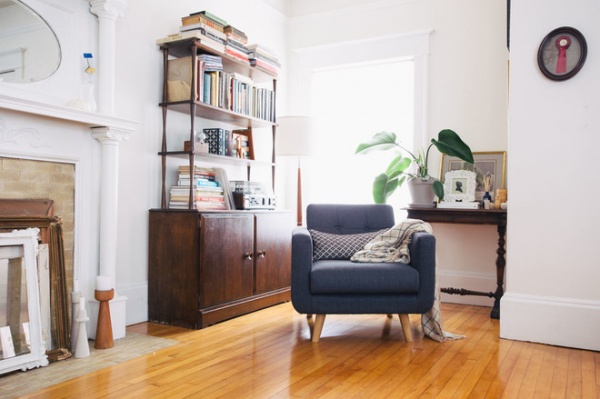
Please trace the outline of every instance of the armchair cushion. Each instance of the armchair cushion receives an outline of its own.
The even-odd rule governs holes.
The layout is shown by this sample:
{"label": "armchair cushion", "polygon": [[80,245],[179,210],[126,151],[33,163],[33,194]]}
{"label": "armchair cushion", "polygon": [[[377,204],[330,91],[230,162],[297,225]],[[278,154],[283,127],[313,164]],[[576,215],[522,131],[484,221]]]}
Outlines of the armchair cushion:
{"label": "armchair cushion", "polygon": [[357,252],[363,249],[366,244],[380,234],[386,230],[356,234],[333,234],[310,229],[309,232],[313,241],[313,261],[322,260],[348,260]]}
{"label": "armchair cushion", "polygon": [[314,263],[310,275],[310,294],[417,294],[419,289],[419,272],[411,266],[403,263],[356,263],[340,260],[322,260]]}

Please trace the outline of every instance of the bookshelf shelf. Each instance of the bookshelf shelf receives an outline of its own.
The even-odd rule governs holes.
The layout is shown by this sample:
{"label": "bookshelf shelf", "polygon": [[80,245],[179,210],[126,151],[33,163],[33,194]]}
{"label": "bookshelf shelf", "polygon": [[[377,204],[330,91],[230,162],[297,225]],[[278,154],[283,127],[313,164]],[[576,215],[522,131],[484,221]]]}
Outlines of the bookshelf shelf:
{"label": "bookshelf shelf", "polygon": [[231,123],[237,125],[258,128],[271,127],[275,125],[275,123],[270,121],[245,115],[198,101],[180,101],[176,102],[161,103],[158,105],[168,107],[170,110],[186,114],[190,114],[190,106],[194,105],[196,106],[195,115],[206,119],[216,120],[227,123]]}
{"label": "bookshelf shelf", "polygon": [[[206,153],[199,153],[197,152],[193,154],[198,159],[212,161],[220,163],[224,163],[235,164],[249,167],[256,166],[274,166],[274,163],[270,162],[253,160],[251,159],[245,159],[228,156]],[[191,151],[168,151],[162,152],[162,151],[157,154],[163,156],[168,156],[180,158],[188,160],[191,154],[192,155]]]}

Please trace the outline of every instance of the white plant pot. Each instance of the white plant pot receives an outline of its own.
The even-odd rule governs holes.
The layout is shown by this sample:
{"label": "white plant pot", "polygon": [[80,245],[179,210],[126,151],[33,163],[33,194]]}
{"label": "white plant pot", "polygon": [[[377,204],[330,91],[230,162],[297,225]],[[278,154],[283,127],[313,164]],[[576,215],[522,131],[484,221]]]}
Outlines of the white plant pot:
{"label": "white plant pot", "polygon": [[412,201],[408,206],[415,208],[435,208],[435,195],[432,188],[434,180],[431,176],[428,180],[424,180],[420,178],[415,178],[408,181],[408,185],[411,196]]}

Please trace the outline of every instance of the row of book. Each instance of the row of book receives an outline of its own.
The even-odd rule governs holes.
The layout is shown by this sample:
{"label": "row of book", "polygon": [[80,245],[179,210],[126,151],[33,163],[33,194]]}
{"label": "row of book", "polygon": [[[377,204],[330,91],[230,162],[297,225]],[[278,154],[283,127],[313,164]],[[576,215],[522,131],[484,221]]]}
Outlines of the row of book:
{"label": "row of book", "polygon": [[176,185],[171,186],[169,202],[169,208],[174,209],[189,209],[190,191],[190,183],[192,187],[192,198],[194,208],[200,211],[219,210],[226,210],[235,209],[235,205],[225,170],[221,168],[215,168],[195,167],[193,175],[191,174],[189,165],[180,165],[178,168],[178,177]]}
{"label": "row of book", "polygon": [[281,66],[279,59],[275,52],[260,44],[248,44],[248,37],[243,31],[229,24],[221,18],[207,11],[200,11],[181,18],[180,32],[157,41],[158,44],[194,37],[200,39],[202,44],[217,52],[225,54],[241,62],[263,70],[275,75],[279,73]]}
{"label": "row of book", "polygon": [[203,128],[204,138],[204,142],[208,144],[208,152],[214,154],[254,160],[254,155],[252,141],[252,129],[229,130],[220,128]]}
{"label": "row of book", "polygon": [[[168,60],[167,87],[167,101],[170,102],[194,100],[242,114],[274,122],[275,102],[275,94],[273,90],[256,86],[250,78],[238,73],[230,73],[222,71],[222,63],[213,60],[219,56],[199,56],[197,68],[193,68],[191,56]],[[192,89],[192,78],[197,83]]]}

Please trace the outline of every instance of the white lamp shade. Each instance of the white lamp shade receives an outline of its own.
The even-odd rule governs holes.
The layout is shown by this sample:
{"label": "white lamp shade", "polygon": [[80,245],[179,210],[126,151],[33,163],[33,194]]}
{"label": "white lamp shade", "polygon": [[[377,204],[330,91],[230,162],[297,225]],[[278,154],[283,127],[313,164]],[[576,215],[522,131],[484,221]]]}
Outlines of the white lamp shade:
{"label": "white lamp shade", "polygon": [[278,126],[276,140],[276,154],[279,156],[310,156],[315,154],[317,149],[316,130],[316,124],[314,118],[306,116],[285,116],[277,118]]}

